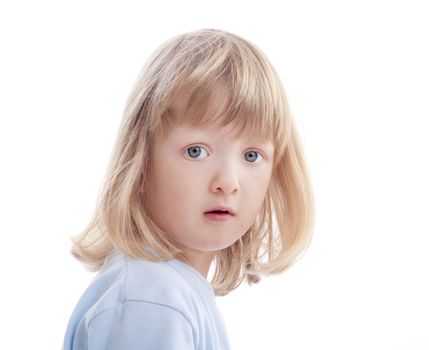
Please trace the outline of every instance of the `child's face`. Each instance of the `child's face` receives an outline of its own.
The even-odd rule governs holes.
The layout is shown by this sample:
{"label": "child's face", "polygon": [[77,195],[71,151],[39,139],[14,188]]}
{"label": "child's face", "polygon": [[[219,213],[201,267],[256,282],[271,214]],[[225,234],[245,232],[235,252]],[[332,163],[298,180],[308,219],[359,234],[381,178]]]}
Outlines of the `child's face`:
{"label": "child's face", "polygon": [[[228,247],[241,237],[255,221],[266,195],[272,172],[274,148],[272,143],[261,143],[247,139],[243,136],[235,140],[228,136],[229,126],[223,127],[214,126],[204,129],[196,129],[180,126],[172,129],[167,137],[155,139],[152,152],[153,160],[150,167],[149,184],[154,200],[149,203],[151,218],[175,240],[183,247],[198,251],[211,252]],[[204,213],[217,206],[230,207],[235,214],[224,221],[215,221]]]}

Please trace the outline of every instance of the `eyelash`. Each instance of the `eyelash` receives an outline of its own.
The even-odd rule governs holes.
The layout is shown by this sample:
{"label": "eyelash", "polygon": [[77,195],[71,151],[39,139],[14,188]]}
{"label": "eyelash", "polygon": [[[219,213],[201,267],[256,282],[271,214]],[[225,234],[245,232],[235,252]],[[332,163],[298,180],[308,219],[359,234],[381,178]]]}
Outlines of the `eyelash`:
{"label": "eyelash", "polygon": [[[189,158],[193,160],[197,159],[199,158],[194,158],[190,157],[187,151],[192,148],[199,148],[203,149],[208,153],[206,149],[203,146],[199,145],[193,145],[188,147],[187,147],[184,152]],[[263,154],[261,152],[254,150],[250,150],[244,153],[252,152],[255,152],[260,155],[262,159],[260,161],[256,162],[248,162],[252,164],[257,164],[265,158]]]}

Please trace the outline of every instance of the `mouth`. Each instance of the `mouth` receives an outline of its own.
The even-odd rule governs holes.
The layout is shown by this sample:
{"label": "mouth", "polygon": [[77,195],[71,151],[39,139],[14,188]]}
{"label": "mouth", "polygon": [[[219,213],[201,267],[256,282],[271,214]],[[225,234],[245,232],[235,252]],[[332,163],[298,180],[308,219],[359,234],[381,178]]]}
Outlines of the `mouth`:
{"label": "mouth", "polygon": [[231,211],[226,209],[214,209],[216,210],[211,210],[207,211],[204,213],[205,217],[209,219],[211,221],[215,221],[219,222],[224,221],[231,219],[231,218],[236,215]]}
{"label": "mouth", "polygon": [[235,214],[234,212],[231,208],[227,207],[219,206],[210,209],[206,211],[205,210],[205,214],[209,213],[224,214],[228,214],[232,216],[236,215]]}
{"label": "mouth", "polygon": [[209,219],[211,221],[215,221],[219,222],[228,220],[232,218],[233,216],[233,215],[227,212],[226,213],[218,212],[214,211],[216,212],[208,212],[204,213],[205,217]]}
{"label": "mouth", "polygon": [[211,213],[224,214],[228,214],[233,215],[227,210],[211,210],[213,211],[208,211],[204,213]]}

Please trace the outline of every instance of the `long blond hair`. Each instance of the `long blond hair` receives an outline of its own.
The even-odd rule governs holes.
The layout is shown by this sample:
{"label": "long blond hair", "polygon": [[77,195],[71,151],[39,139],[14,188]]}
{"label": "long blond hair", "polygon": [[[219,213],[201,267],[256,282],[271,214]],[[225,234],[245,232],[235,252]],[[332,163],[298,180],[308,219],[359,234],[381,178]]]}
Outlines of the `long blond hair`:
{"label": "long blond hair", "polygon": [[[183,123],[201,127],[219,119],[225,125],[232,123],[238,127],[238,132],[244,132],[255,137],[272,140],[275,146],[272,178],[261,210],[253,225],[240,239],[227,248],[216,252],[214,274],[211,282],[217,295],[224,295],[237,288],[245,278],[249,284],[259,282],[261,275],[267,275],[281,272],[290,267],[307,248],[311,240],[314,223],[314,202],[312,188],[300,141],[290,113],[285,93],[279,77],[265,55],[252,43],[234,34],[222,30],[204,29],[179,35],[169,40],[158,48],[142,69],[126,104],[117,139],[93,216],[85,230],[80,234],[72,237],[72,254],[90,270],[95,271],[100,269],[108,253],[115,248],[133,257],[153,261],[160,261],[175,258],[181,251],[149,217],[145,192],[152,140],[159,133],[166,134],[172,126]],[[213,99],[213,91],[220,82],[228,89],[229,101],[214,115],[208,112]],[[185,101],[185,113],[175,113],[178,101]]]}

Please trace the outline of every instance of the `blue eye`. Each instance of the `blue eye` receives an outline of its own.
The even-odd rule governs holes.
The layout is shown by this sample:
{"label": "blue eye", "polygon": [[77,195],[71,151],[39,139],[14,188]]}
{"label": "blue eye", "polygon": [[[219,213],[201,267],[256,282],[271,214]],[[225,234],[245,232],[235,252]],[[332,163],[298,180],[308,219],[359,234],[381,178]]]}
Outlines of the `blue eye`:
{"label": "blue eye", "polygon": [[[208,156],[208,152],[203,147],[199,146],[192,146],[190,147],[189,147],[185,150],[185,154],[192,159],[202,159]],[[249,151],[245,153],[244,157],[246,161],[247,161],[255,164],[261,162],[263,158],[259,152],[255,151]],[[205,152],[205,156],[201,156],[204,154]]]}
{"label": "blue eye", "polygon": [[[260,156],[260,153],[256,151],[250,151],[245,153],[245,158],[246,160],[251,162],[252,163],[259,163],[262,159],[262,157],[257,161],[254,160],[257,159],[258,155]],[[247,155],[249,156],[246,156]]]}
{"label": "blue eye", "polygon": [[198,146],[192,146],[188,148],[185,151],[186,154],[193,159],[198,159],[202,152],[202,149],[208,155],[207,151],[202,147]]}

